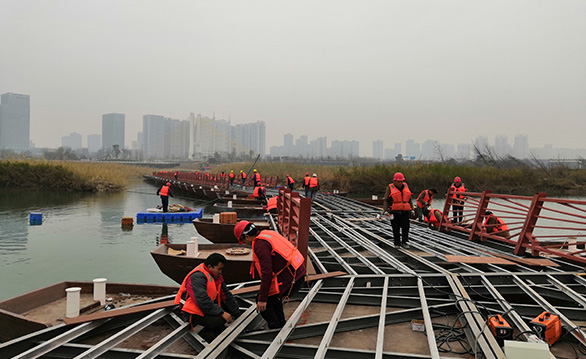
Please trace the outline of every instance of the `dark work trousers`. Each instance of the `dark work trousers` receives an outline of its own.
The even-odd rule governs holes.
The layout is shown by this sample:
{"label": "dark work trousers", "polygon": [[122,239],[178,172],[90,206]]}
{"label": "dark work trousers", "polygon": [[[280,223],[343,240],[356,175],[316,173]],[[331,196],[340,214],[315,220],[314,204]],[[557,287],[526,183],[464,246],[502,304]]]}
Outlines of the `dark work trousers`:
{"label": "dark work trousers", "polygon": [[423,222],[424,221],[423,216],[424,218],[422,208],[418,206],[415,206],[415,209],[417,217],[419,222]]}
{"label": "dark work trousers", "polygon": [[168,212],[168,205],[169,201],[168,196],[160,196],[162,203],[163,208],[163,212]]}
{"label": "dark work trousers", "polygon": [[313,188],[311,189],[310,190],[311,194],[310,195],[312,200],[314,200],[316,196],[318,190],[317,188]]}
{"label": "dark work trousers", "polygon": [[307,199],[309,191],[309,186],[304,186],[305,196]]}
{"label": "dark work trousers", "polygon": [[463,221],[463,212],[464,206],[460,205],[452,205],[452,210],[453,214],[452,223],[457,224],[455,223],[459,223]]}
{"label": "dark work trousers", "polygon": [[288,185],[288,188],[291,190],[295,189],[294,188],[294,183],[292,183]]}
{"label": "dark work trousers", "polygon": [[242,187],[244,188],[245,187],[246,179],[244,179],[246,178],[242,179]]}
{"label": "dark work trousers", "polygon": [[[403,213],[393,213],[393,219],[391,220],[391,224],[393,231],[393,239],[395,245],[406,244],[408,243],[408,237],[410,225],[409,212],[405,212]],[[400,236],[402,232],[402,237]]]}
{"label": "dark work trousers", "polygon": [[[265,311],[261,312],[261,316],[267,321],[269,329],[276,329],[281,328],[285,325],[286,321],[283,307],[282,298],[278,295],[269,296],[267,299],[267,305]],[[297,293],[305,282],[303,279],[294,283],[290,293],[285,293],[285,296],[291,296]],[[257,300],[258,302],[258,295]]]}
{"label": "dark work trousers", "polygon": [[[198,315],[191,314],[191,323],[193,327],[201,325],[205,328],[200,331],[199,335],[207,341],[208,343],[213,341],[225,328],[226,320],[220,315],[206,315],[202,317]],[[189,313],[183,312],[185,320],[189,320]]]}

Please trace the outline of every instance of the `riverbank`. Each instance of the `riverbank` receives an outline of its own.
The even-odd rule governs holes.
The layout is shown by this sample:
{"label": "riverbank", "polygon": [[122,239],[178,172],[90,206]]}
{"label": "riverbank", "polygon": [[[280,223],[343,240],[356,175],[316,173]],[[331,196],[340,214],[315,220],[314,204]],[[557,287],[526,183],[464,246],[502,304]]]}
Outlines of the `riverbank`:
{"label": "riverbank", "polygon": [[[379,195],[383,195],[395,172],[403,172],[409,186],[416,195],[423,189],[436,188],[440,194],[445,193],[457,175],[461,177],[468,191],[479,192],[490,189],[493,193],[523,195],[532,195],[543,191],[550,196],[586,196],[586,171],[561,166],[550,168],[526,165],[520,165],[510,168],[501,168],[494,166],[451,165],[443,163],[429,163],[415,162],[411,164],[400,164],[365,166],[334,166],[306,164],[259,162],[254,167],[264,176],[278,176],[285,185],[285,175],[290,174],[300,188],[305,172],[318,174],[322,191],[331,191],[335,189],[346,192]],[[247,171],[253,166],[252,162],[221,165],[213,169],[213,173],[223,171],[227,174],[232,170],[238,175],[241,169]]]}
{"label": "riverbank", "polygon": [[27,190],[62,191],[89,192],[116,192],[126,189],[130,180],[141,178],[143,174],[149,173],[151,169],[110,163],[31,160],[0,160],[0,187],[7,189]]}

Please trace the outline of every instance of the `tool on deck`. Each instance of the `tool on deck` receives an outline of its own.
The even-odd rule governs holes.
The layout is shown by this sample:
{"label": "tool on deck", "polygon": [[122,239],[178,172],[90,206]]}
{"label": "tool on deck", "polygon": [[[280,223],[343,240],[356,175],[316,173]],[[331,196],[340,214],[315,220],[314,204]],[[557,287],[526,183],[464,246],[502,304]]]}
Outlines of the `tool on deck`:
{"label": "tool on deck", "polygon": [[558,315],[552,314],[549,312],[545,311],[530,322],[531,327],[537,336],[546,341],[552,346],[561,336],[562,331],[562,327],[561,322]]}

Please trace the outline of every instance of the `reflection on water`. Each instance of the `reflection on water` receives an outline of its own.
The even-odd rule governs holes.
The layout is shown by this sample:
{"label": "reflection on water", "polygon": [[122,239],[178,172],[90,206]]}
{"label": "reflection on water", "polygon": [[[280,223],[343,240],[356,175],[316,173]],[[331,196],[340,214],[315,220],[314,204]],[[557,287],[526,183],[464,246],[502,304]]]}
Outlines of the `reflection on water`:
{"label": "reflection on water", "polygon": [[[192,223],[176,224],[147,223],[133,226],[133,230],[123,230],[120,223],[123,217],[136,217],[136,213],[156,206],[160,201],[155,187],[145,183],[139,183],[126,192],[113,194],[34,192],[0,192],[0,270],[2,274],[0,284],[0,300],[65,280],[77,280],[90,281],[95,278],[104,277],[110,282],[145,283],[175,285],[172,281],[161,273],[149,252],[164,241],[184,243],[197,234]],[[30,212],[43,213],[43,224],[34,226],[28,225]],[[171,199],[173,203],[200,209],[198,202],[185,199]]]}

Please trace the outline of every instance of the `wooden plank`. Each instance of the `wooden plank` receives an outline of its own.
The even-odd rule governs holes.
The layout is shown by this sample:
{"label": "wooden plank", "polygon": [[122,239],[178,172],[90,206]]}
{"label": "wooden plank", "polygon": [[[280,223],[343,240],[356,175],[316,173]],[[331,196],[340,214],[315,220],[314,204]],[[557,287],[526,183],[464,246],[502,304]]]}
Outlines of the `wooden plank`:
{"label": "wooden plank", "polygon": [[480,256],[465,256],[445,255],[447,261],[452,262],[465,263],[469,263],[473,264],[475,263],[482,264],[480,263],[488,264],[511,265],[518,265],[518,264],[505,259],[496,257]]}
{"label": "wooden plank", "polygon": [[544,258],[525,258],[517,257],[490,252],[482,250],[478,251],[485,253],[501,258],[521,264],[529,266],[553,266],[555,267],[560,265],[548,259]]}
{"label": "wooden plank", "polygon": [[[89,321],[120,316],[128,314],[138,313],[148,311],[174,306],[175,304],[173,300],[166,301],[144,305],[101,312],[83,316],[79,316],[74,318],[64,318],[64,322],[68,325],[84,323]],[[308,281],[312,281],[344,275],[348,274],[341,271],[334,272],[310,276],[308,276]],[[260,289],[260,285],[237,289],[232,291],[233,295],[243,294],[257,291]]]}

